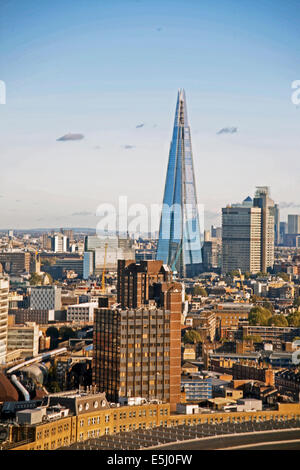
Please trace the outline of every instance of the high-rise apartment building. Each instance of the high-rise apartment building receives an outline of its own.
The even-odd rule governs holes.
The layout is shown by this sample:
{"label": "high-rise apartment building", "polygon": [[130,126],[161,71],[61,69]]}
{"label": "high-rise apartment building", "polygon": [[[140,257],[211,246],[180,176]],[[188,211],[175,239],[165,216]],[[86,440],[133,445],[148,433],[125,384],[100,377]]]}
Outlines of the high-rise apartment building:
{"label": "high-rise apartment building", "polygon": [[300,234],[300,215],[296,215],[290,214],[288,216],[288,234]]}
{"label": "high-rise apartment building", "polygon": [[274,202],[270,197],[270,191],[268,187],[264,186],[258,188],[257,186],[255,196],[253,200],[253,206],[261,209],[261,272],[267,272],[268,268],[273,268],[274,262],[274,229],[275,223],[274,210],[275,206]]}
{"label": "high-rise apartment building", "polygon": [[0,275],[0,364],[4,364],[6,362],[7,346],[7,342],[8,320],[8,300],[9,286],[9,282],[8,278],[6,278]]}
{"label": "high-rise apartment building", "polygon": [[171,403],[171,409],[176,410],[176,403],[180,403],[181,344],[182,284],[170,281],[169,271],[164,272],[162,262],[154,261],[143,262],[139,265],[134,266],[134,262],[128,264],[123,260],[119,260],[118,303],[115,308],[100,308],[94,310],[94,333],[93,384],[101,391],[105,391],[109,400],[117,401],[122,397],[142,397],[148,399],[158,399]]}
{"label": "high-rise apartment building", "polygon": [[165,265],[164,266],[162,261],[142,261],[138,264],[133,260],[118,260],[118,274],[117,299],[123,308],[138,308],[149,303],[150,298],[160,302],[161,286],[165,283],[171,283],[173,275],[169,267]]}
{"label": "high-rise apartment building", "polygon": [[239,269],[244,272],[258,273],[261,269],[261,209],[257,207],[253,207],[251,198],[247,198],[240,204],[234,204],[222,209],[222,272],[225,274],[231,271]]}
{"label": "high-rise apartment building", "polygon": [[171,288],[167,295],[166,308],[149,307],[132,309],[108,308],[94,309],[94,336],[93,347],[94,351],[93,374],[93,384],[101,391],[105,391],[108,399],[117,403],[121,397],[142,397],[148,399],[158,399],[171,403],[171,409],[176,410],[176,403],[180,403],[181,347],[181,284]]}
{"label": "high-rise apartment building", "polygon": [[193,161],[190,127],[188,121],[185,93],[182,88],[178,93],[173,133],[170,149],[163,201],[159,232],[159,238],[156,259],[161,260],[168,265],[182,277],[193,275],[199,272],[202,261],[199,219]]}

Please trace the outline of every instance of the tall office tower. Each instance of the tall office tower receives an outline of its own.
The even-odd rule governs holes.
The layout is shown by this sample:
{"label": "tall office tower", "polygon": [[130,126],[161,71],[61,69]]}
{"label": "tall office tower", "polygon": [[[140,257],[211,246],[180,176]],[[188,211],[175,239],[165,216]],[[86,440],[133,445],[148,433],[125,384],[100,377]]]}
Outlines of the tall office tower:
{"label": "tall office tower", "polygon": [[64,235],[60,233],[56,234],[54,234],[51,238],[51,248],[53,252],[60,253],[68,251],[69,247],[69,242],[68,238]]}
{"label": "tall office tower", "polygon": [[300,215],[290,215],[292,214],[288,215],[288,234],[300,234]]}
{"label": "tall office tower", "polygon": [[287,222],[280,222],[280,243],[283,244],[284,242],[285,236],[287,233]]}
{"label": "tall office tower", "polygon": [[280,212],[279,205],[277,204],[275,204],[273,209],[274,221],[274,245],[278,246],[280,243]]}
{"label": "tall office tower", "polygon": [[148,304],[150,300],[156,300],[160,297],[160,293],[155,284],[172,283],[172,273],[170,269],[167,265],[163,265],[163,262],[158,260],[144,261],[137,263],[133,260],[118,260],[118,274],[117,297],[117,301],[121,304],[122,308],[138,308]]}
{"label": "tall office tower", "polygon": [[199,219],[191,142],[190,128],[188,122],[185,93],[182,88],[178,94],[172,140],[170,146],[169,159],[166,178],[159,232],[159,238],[156,259],[161,260],[168,265],[182,277],[195,275],[199,272],[202,261]]}
{"label": "tall office tower", "polygon": [[253,206],[261,208],[261,272],[267,272],[268,268],[272,268],[274,264],[274,201],[270,197],[270,192],[268,187],[265,186],[261,187],[257,187],[255,195],[253,202]]}
{"label": "tall office tower", "polygon": [[220,268],[221,266],[222,241],[223,239],[215,237],[208,241],[204,241],[202,248],[203,268],[206,271],[214,270]]}
{"label": "tall office tower", "polygon": [[176,404],[180,402],[181,356],[181,309],[182,287],[180,283],[172,283],[164,293],[164,300],[161,308],[154,305],[135,309],[109,308],[99,308],[94,310],[93,369],[93,385],[97,387],[98,391],[105,392],[108,399],[117,403],[121,397],[142,397],[149,400],[157,399],[169,402],[172,411],[176,411]]}
{"label": "tall office tower", "polygon": [[9,286],[9,282],[8,278],[0,275],[0,365],[6,362],[7,346],[7,342],[8,320],[8,300]]}
{"label": "tall office tower", "polygon": [[242,204],[234,204],[222,209],[222,273],[226,274],[231,271],[239,269],[244,272],[258,273],[261,269],[261,209],[253,206],[252,200],[248,197]]}
{"label": "tall office tower", "polygon": [[61,233],[67,237],[69,241],[69,242],[73,242],[74,240],[74,231],[71,229],[65,229],[61,228],[60,233]]}

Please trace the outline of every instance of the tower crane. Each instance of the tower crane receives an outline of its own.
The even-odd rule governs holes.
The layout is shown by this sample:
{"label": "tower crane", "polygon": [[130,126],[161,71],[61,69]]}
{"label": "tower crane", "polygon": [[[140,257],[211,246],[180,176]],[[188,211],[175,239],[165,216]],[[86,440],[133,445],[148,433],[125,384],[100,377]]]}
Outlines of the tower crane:
{"label": "tower crane", "polygon": [[106,262],[107,253],[108,243],[105,243],[104,261],[103,266],[102,276],[101,291],[103,293],[105,293],[105,278]]}

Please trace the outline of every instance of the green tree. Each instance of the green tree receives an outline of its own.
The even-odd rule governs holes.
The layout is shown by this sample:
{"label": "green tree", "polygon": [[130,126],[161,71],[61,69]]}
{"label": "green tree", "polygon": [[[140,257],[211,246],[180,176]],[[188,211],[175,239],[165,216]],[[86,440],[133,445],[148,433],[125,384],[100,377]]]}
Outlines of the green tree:
{"label": "green tree", "polygon": [[292,327],[300,327],[300,313],[298,312],[296,313],[292,313],[287,317],[288,325]]}
{"label": "green tree", "polygon": [[187,330],[183,338],[183,342],[186,344],[187,343],[191,344],[195,344],[202,341],[201,338],[201,336],[199,332],[195,330]]}
{"label": "green tree", "polygon": [[46,336],[51,338],[50,341],[50,348],[52,349],[56,348],[58,344],[59,332],[57,328],[53,326],[50,326],[46,331]]}
{"label": "green tree", "polygon": [[262,336],[256,335],[247,335],[242,338],[245,340],[252,340],[254,342],[258,343],[262,343],[263,341],[261,337]]}
{"label": "green tree", "polygon": [[272,303],[268,301],[264,301],[262,304],[263,307],[267,309],[271,312],[273,313],[274,312],[274,308]]}
{"label": "green tree", "polygon": [[50,326],[46,331],[46,336],[56,339],[60,338],[59,337],[59,332],[57,328],[53,326]]}
{"label": "green tree", "polygon": [[239,270],[233,270],[229,272],[228,275],[233,278],[236,277],[240,277],[240,273]]}
{"label": "green tree", "polygon": [[59,329],[59,337],[64,341],[69,340],[67,339],[72,338],[76,337],[76,333],[72,328],[67,326],[64,326]]}
{"label": "green tree", "polygon": [[300,297],[296,297],[293,302],[293,305],[297,308],[299,309],[300,305]]}
{"label": "green tree", "polygon": [[259,278],[264,278],[268,276],[268,274],[263,272],[258,272],[257,274],[256,272],[256,277]]}
{"label": "green tree", "polygon": [[276,326],[283,327],[288,326],[288,322],[287,318],[283,315],[281,314],[277,314],[268,319],[268,326]]}
{"label": "green tree", "polygon": [[32,284],[33,286],[38,285],[42,285],[43,281],[43,276],[41,275],[36,274],[38,273],[33,273],[30,277],[29,281],[31,286]]}
{"label": "green tree", "polygon": [[277,274],[277,277],[279,277],[283,280],[285,281],[289,281],[290,278],[288,274],[283,272],[281,272]]}
{"label": "green tree", "polygon": [[200,296],[207,297],[207,291],[202,287],[197,285],[193,287],[193,295],[196,296]]}

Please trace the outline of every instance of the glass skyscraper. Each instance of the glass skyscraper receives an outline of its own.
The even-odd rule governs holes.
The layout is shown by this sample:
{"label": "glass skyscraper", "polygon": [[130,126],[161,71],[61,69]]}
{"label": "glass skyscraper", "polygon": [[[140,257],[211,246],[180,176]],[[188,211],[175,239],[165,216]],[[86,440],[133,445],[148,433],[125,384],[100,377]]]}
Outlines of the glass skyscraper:
{"label": "glass skyscraper", "polygon": [[156,259],[161,260],[168,265],[182,277],[195,275],[200,269],[202,261],[199,219],[193,163],[190,128],[188,123],[185,91],[181,88],[178,93],[173,132],[170,148],[169,157],[159,231],[159,238]]}

